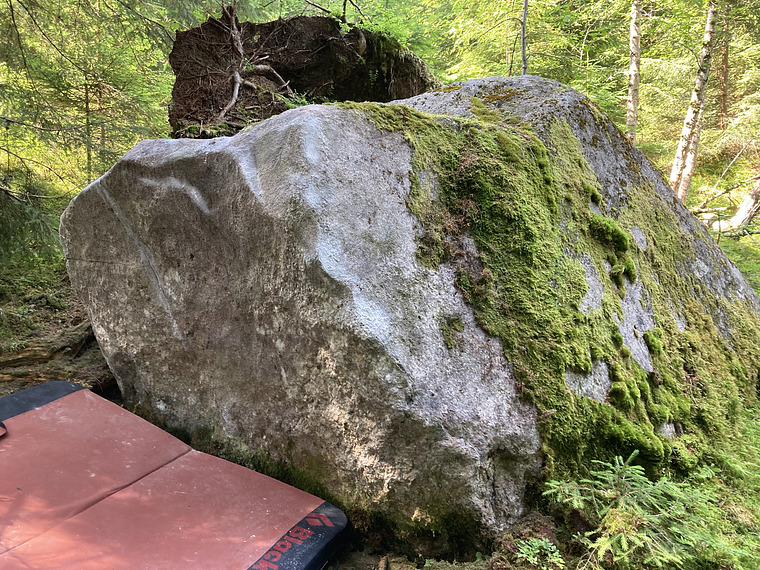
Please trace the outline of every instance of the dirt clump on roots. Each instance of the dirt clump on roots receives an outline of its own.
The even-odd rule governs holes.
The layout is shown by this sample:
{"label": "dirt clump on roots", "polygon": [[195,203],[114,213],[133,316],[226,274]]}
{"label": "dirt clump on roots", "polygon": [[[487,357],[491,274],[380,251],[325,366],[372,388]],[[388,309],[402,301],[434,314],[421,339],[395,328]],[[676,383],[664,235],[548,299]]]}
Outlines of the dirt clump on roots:
{"label": "dirt clump on roots", "polygon": [[239,22],[234,12],[227,8],[220,18],[211,18],[200,26],[177,34],[169,60],[176,76],[169,113],[173,136],[199,138],[233,134],[248,125],[280,113],[299,104],[332,101],[371,101],[384,102],[418,95],[436,86],[436,81],[422,60],[385,34],[347,25],[328,17],[303,16],[263,23]]}

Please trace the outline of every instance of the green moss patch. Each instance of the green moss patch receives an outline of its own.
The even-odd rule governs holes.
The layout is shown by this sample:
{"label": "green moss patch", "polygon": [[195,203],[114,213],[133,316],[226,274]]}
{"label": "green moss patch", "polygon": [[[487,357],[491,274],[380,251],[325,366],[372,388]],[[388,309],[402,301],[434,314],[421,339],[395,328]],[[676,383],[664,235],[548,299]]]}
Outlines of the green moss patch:
{"label": "green moss patch", "polygon": [[[606,459],[640,450],[639,460],[654,469],[670,464],[686,472],[716,455],[715,442],[735,442],[743,405],[754,402],[758,372],[758,320],[750,305],[700,294],[709,307],[692,300],[701,285],[682,274],[696,254],[668,207],[647,187],[629,190],[628,206],[615,218],[604,214],[604,192],[585,159],[580,144],[565,121],[552,121],[548,148],[527,126],[517,125],[474,97],[472,109],[478,120],[438,118],[403,107],[374,104],[346,104],[369,118],[382,130],[401,133],[414,149],[410,208],[426,230],[417,248],[420,262],[429,267],[452,262],[458,269],[456,282],[484,330],[502,341],[506,358],[513,364],[519,390],[539,408],[549,475],[560,476],[583,472],[592,459]],[[658,328],[641,332],[656,370],[646,372],[631,355],[616,324],[624,319],[622,306],[626,285],[641,279]],[[564,381],[567,370],[588,373],[595,359],[608,363],[612,385],[607,402],[598,402],[572,394]],[[579,258],[589,255],[605,291],[599,308],[585,312],[578,309],[589,288]],[[460,235],[470,235],[479,250],[478,263],[467,261],[453,244]],[[637,246],[629,230],[635,226],[644,232],[649,245],[645,252]],[[678,425],[684,434],[672,440],[658,430],[665,423]],[[730,327],[730,338],[723,337],[710,316],[721,314]],[[674,315],[689,324],[681,331]]]}

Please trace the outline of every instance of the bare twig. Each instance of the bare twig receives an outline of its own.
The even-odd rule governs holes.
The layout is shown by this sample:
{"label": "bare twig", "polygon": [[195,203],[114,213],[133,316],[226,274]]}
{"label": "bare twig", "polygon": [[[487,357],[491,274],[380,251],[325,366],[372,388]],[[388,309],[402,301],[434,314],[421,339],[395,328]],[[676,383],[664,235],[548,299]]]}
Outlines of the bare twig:
{"label": "bare twig", "polygon": [[66,183],[66,180],[51,167],[41,162],[37,161],[33,159],[23,157],[15,153],[6,147],[0,145],[0,150],[9,154],[13,156],[19,160],[28,172],[32,172],[32,170],[26,162],[35,164],[49,171],[53,174],[63,182]]}
{"label": "bare twig", "polygon": [[718,198],[736,189],[749,183],[760,179],[760,174],[752,177],[748,178],[729,187],[716,193],[712,193],[697,206],[692,211],[696,213],[704,210],[709,203]]}
{"label": "bare twig", "polygon": [[752,234],[745,229],[744,232],[747,237],[756,245],[760,246],[760,242],[759,244],[752,236]]}
{"label": "bare twig", "polygon": [[704,208],[709,202],[735,188],[737,185],[734,186],[727,190],[717,192],[717,186],[723,179],[730,168],[742,154],[746,149],[755,139],[753,138],[745,144],[726,167],[723,171],[705,200],[696,207],[699,208]]}
{"label": "bare twig", "polygon": [[[288,96],[292,97],[293,94],[289,87],[289,81],[287,82],[270,66],[266,64],[254,64],[246,67],[244,78],[251,74],[266,75],[271,76],[276,83],[279,83],[279,88],[282,92],[283,88]],[[251,87],[257,87],[253,83],[244,81],[243,83]]]}
{"label": "bare twig", "polygon": [[369,20],[369,17],[368,19],[354,0],[349,0],[349,1],[351,4],[359,13],[362,17],[363,18],[365,18]]}
{"label": "bare twig", "polygon": [[721,236],[725,237],[734,238],[739,238],[745,236],[745,235],[751,239],[751,235],[760,235],[760,230],[748,230],[743,228],[737,231],[725,232],[721,232]]}
{"label": "bare twig", "polygon": [[705,208],[694,210],[691,211],[696,215],[699,214],[713,213],[724,212],[728,210],[728,207],[716,207],[712,208]]}
{"label": "bare twig", "polygon": [[[0,120],[10,123],[19,125],[31,128],[38,130],[49,132],[53,132],[57,133],[67,129],[59,128],[51,129],[28,123],[3,116],[0,116]],[[75,130],[74,128],[70,130]]]}
{"label": "bare twig", "polygon": [[310,0],[305,0],[306,3],[314,7],[323,11],[324,12],[329,14],[332,13],[330,10]]}

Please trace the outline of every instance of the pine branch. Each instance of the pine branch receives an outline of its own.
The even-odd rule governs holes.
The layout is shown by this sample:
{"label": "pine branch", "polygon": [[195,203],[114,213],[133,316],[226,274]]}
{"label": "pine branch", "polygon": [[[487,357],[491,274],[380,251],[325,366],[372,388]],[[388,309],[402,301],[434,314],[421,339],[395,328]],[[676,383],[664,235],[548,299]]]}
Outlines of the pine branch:
{"label": "pine branch", "polygon": [[57,52],[76,69],[86,77],[90,74],[67,55],[58,47],[56,43],[52,41],[48,35],[40,25],[32,14],[32,13],[20,0],[16,0],[20,6],[24,9],[31,20],[44,38],[54,49]]}
{"label": "pine branch", "polygon": [[0,116],[0,120],[5,121],[6,124],[10,123],[19,125],[41,131],[59,133],[64,130],[69,130],[60,127],[55,129],[47,128],[36,125],[13,119],[9,117],[4,116]]}
{"label": "pine branch", "polygon": [[0,151],[5,152],[14,157],[20,161],[27,172],[32,172],[31,167],[27,163],[35,164],[47,170],[56,176],[63,183],[67,184],[66,180],[59,174],[53,168],[46,164],[27,157],[26,158],[19,155],[12,151],[8,148],[0,145]]}
{"label": "pine branch", "polygon": [[[122,0],[117,0],[118,4],[137,15],[141,19],[152,24],[162,31],[166,37],[167,45],[171,45],[174,39],[174,33],[163,24],[143,14]],[[114,10],[109,7],[113,13],[119,13]],[[109,5],[103,0],[107,7]]]}

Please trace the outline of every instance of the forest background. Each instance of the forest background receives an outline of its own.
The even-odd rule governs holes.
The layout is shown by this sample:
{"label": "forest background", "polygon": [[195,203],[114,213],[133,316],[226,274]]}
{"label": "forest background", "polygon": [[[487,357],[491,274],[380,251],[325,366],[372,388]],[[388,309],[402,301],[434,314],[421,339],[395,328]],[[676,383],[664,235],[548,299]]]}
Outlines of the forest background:
{"label": "forest background", "polygon": [[[748,192],[760,193],[760,92],[760,0],[674,0],[513,0],[491,1],[449,0],[240,0],[237,7],[240,20],[263,21],[303,14],[332,14],[368,28],[385,31],[423,58],[443,83],[478,77],[527,73],[558,80],[586,94],[625,130],[630,60],[629,36],[632,7],[637,10],[640,58],[635,144],[668,174],[681,136],[699,68],[705,67],[703,44],[707,14],[713,16],[709,78],[698,110],[698,160],[686,203],[712,227],[722,230]],[[42,244],[54,242],[55,218],[64,203],[103,172],[140,139],[168,136],[167,110],[174,78],[168,59],[175,31],[192,27],[221,12],[221,1],[135,0],[4,0],[0,9],[0,254],[36,255]],[[760,261],[754,262],[757,229],[752,224],[719,241],[756,288],[760,288]]]}
{"label": "forest background", "polygon": [[[634,142],[668,176],[692,104],[692,125],[698,122],[697,162],[685,203],[700,217],[756,290],[760,289],[760,224],[754,219],[736,229],[728,224],[747,195],[754,205],[760,192],[760,0],[259,0],[238,0],[239,20],[264,21],[304,14],[333,16],[391,35],[420,56],[443,83],[478,77],[527,73],[554,79],[580,90],[600,106],[622,130],[626,130],[631,62],[631,9],[638,10],[640,61]],[[76,301],[69,289],[56,232],[58,217],[73,196],[99,176],[140,139],[170,136],[167,114],[174,77],[167,60],[176,31],[196,26],[222,11],[220,0],[1,0],[0,5],[0,357],[23,350],[32,340],[68,323]],[[674,494],[684,503],[703,505],[710,532],[692,540],[701,545],[711,541],[713,565],[698,566],[721,568],[721,561],[745,561],[737,567],[753,568],[760,557],[760,432],[753,418],[745,424],[746,452],[727,466],[706,466],[679,494],[636,479],[637,490],[672,506]],[[640,546],[598,542],[614,535],[597,534],[597,562],[604,563],[602,547],[620,552],[651,548],[663,535],[646,535],[647,528],[663,528],[643,512],[627,528]],[[524,548],[521,560],[537,560],[533,567],[560,568],[558,555],[548,543],[528,538],[513,548]],[[700,70],[706,71],[704,52],[707,17],[712,12],[714,25],[708,80],[697,108],[692,101]],[[631,472],[628,464],[607,465],[608,473]],[[661,549],[659,562],[684,567]],[[294,105],[308,102],[308,94],[296,94]],[[557,485],[573,501],[572,487]],[[643,553],[636,567],[647,567]]]}

